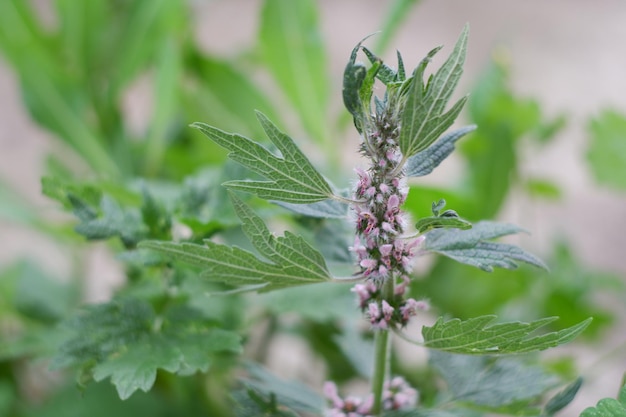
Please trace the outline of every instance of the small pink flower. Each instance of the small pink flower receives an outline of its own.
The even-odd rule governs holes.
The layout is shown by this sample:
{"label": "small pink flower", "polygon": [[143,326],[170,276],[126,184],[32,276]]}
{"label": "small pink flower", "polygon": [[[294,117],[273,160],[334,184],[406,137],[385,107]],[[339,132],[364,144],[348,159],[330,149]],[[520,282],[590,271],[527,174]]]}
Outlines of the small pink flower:
{"label": "small pink flower", "polygon": [[397,194],[393,194],[389,197],[387,205],[387,210],[391,212],[397,210],[399,207],[400,203],[400,199]]}
{"label": "small pink flower", "polygon": [[380,265],[378,270],[378,274],[380,278],[386,278],[388,273],[388,270],[385,265]]}
{"label": "small pink flower", "polygon": [[391,234],[396,234],[397,232],[392,225],[388,222],[383,222],[381,226],[384,231]]}
{"label": "small pink flower", "polygon": [[393,248],[393,245],[391,244],[384,244],[380,246],[379,249],[381,256],[386,257],[390,255]]}
{"label": "small pink flower", "polygon": [[340,409],[344,407],[344,402],[339,396],[337,387],[335,383],[331,381],[326,381],[323,385],[323,392],[325,397],[332,402],[333,406]]}
{"label": "small pink flower", "polygon": [[370,318],[370,320],[375,321],[377,321],[380,317],[380,310],[378,304],[375,302],[373,302],[368,305],[368,311]]}
{"label": "small pink flower", "polygon": [[379,189],[381,193],[386,194],[390,191],[389,187],[386,183],[382,183],[379,185]]}
{"label": "small pink flower", "polygon": [[382,313],[384,318],[387,322],[391,321],[392,316],[394,311],[394,309],[391,305],[390,306],[386,300],[382,300]]}

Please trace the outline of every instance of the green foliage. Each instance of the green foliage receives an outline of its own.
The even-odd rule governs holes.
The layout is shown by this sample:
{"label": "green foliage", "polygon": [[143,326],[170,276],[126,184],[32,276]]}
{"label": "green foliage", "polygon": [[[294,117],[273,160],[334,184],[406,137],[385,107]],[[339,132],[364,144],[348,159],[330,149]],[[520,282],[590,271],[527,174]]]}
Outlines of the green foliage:
{"label": "green foliage", "polygon": [[626,182],[624,174],[624,167],[626,164],[626,143],[623,138],[626,133],[626,119],[623,115],[611,110],[605,110],[591,120],[588,127],[591,139],[587,155],[592,173],[596,181],[601,184],[617,190],[623,191],[626,187]]}
{"label": "green foliage", "polygon": [[[247,368],[249,373],[249,377],[243,380],[244,385],[251,391],[261,396],[267,396],[270,402],[275,402],[278,400],[284,413],[284,407],[300,412],[311,413],[318,415],[323,407],[324,402],[322,398],[307,387],[294,381],[285,381],[276,377],[261,367],[250,365]],[[292,415],[290,414],[269,414],[272,415]],[[271,410],[275,413],[279,410]]]}
{"label": "green foliage", "polygon": [[217,328],[198,311],[188,307],[174,305],[158,313],[147,303],[134,299],[126,299],[90,307],[68,323],[73,335],[61,347],[53,362],[54,367],[77,366],[85,378],[92,378],[98,382],[109,377],[116,388],[121,399],[127,399],[138,389],[149,391],[154,384],[159,369],[182,375],[188,375],[198,372],[207,372],[214,358],[221,353],[236,353],[240,351],[240,337],[234,333]]}
{"label": "green foliage", "polygon": [[466,320],[454,319],[445,321],[440,317],[433,326],[423,326],[422,333],[424,340],[424,346],[453,353],[474,354],[511,354],[532,352],[543,350],[569,342],[582,333],[592,320],[590,318],[572,327],[558,331],[534,336],[529,335],[557,319],[554,317],[537,320],[529,323],[517,322],[490,324],[495,320],[496,316],[482,316]]}
{"label": "green foliage", "polygon": [[454,151],[456,141],[462,137],[476,129],[476,125],[470,125],[450,132],[440,137],[434,144],[422,151],[417,153],[408,159],[406,165],[406,175],[409,177],[418,177],[428,175],[446,158]]}
{"label": "green foliage", "polygon": [[[240,57],[225,59],[209,55],[197,45],[188,23],[191,12],[186,3],[163,0],[55,2],[58,25],[46,26],[26,0],[10,0],[0,3],[0,50],[18,75],[26,107],[32,118],[78,156],[83,168],[52,158],[48,166],[51,174],[42,180],[43,192],[76,216],[75,231],[89,240],[108,240],[127,279],[109,302],[75,310],[79,301],[82,252],[77,253],[71,282],[60,283],[29,261],[0,270],[0,414],[12,417],[73,415],[266,415],[271,416],[320,415],[325,401],[302,384],[280,380],[261,368],[268,346],[285,333],[304,341],[336,382],[373,377],[371,332],[361,332],[356,323],[359,312],[344,280],[331,278],[331,270],[345,276],[354,273],[350,218],[351,190],[335,191],[288,135],[278,129],[282,120],[299,120],[305,132],[328,152],[328,165],[339,164],[328,117],[330,82],[315,2],[309,1],[266,0],[261,8],[257,68],[246,68]],[[418,232],[428,236],[422,248],[495,273],[491,278],[480,278],[475,271],[439,258],[431,272],[438,286],[429,287],[415,281],[412,289],[451,316],[475,317],[472,299],[489,314],[532,301],[534,317],[562,315],[565,329],[536,335],[532,332],[549,327],[553,318],[491,325],[494,316],[439,321],[423,329],[424,345],[433,348],[431,363],[445,378],[448,389],[438,387],[440,405],[383,413],[387,416],[478,416],[484,412],[538,415],[541,397],[556,381],[541,369],[505,358],[448,355],[445,351],[487,355],[534,351],[568,342],[584,330],[593,314],[597,323],[609,323],[611,316],[592,302],[591,294],[600,286],[622,292],[613,278],[584,269],[566,247],[554,255],[558,267],[552,277],[527,268],[511,279],[494,267],[513,268],[519,261],[542,267],[542,261],[521,249],[489,240],[522,231],[515,226],[477,221],[473,228],[452,210],[443,211],[443,197],[468,220],[495,216],[512,186],[522,184],[532,195],[558,197],[559,191],[548,179],[520,178],[517,148],[525,135],[545,144],[564,124],[563,116],[545,122],[536,101],[518,98],[509,90],[507,68],[495,65],[488,70],[469,101],[471,125],[446,133],[466,101],[464,97],[445,110],[461,75],[468,34],[466,27],[446,62],[431,76],[424,76],[429,61],[440,48],[433,49],[408,79],[399,52],[396,70],[358,43],[344,72],[344,101],[360,132],[367,132],[370,114],[383,115],[388,107],[406,128],[399,131],[405,173],[413,178],[428,175],[451,154],[460,138],[472,133],[460,146],[468,166],[461,191],[414,186],[405,207],[416,214]],[[30,359],[54,356],[53,366],[77,368],[84,399],[64,380],[32,405],[24,370]],[[0,183],[1,217],[40,228],[69,252],[74,241],[64,226],[50,226],[11,190]],[[133,129],[121,105],[138,79],[152,83],[153,104],[147,128]],[[594,140],[589,156],[595,171],[603,154],[614,147],[621,120],[602,116],[590,124]],[[397,0],[391,5],[374,51],[380,54],[415,0]],[[269,72],[293,109],[278,111],[249,74],[258,68]],[[581,384],[578,380],[548,401],[542,412],[551,416],[570,402]],[[231,189],[253,193],[283,207],[228,196],[221,184]],[[616,166],[607,166],[600,181],[619,188]],[[269,231],[267,220],[291,230],[278,238]],[[232,293],[251,289],[269,293],[248,299]],[[268,148],[246,138],[266,134],[272,143]],[[240,379],[239,358],[255,360]],[[242,339],[260,347],[257,352],[242,352]],[[84,167],[91,169],[90,181],[74,179]],[[386,97],[374,97],[379,81],[388,89]],[[355,60],[360,50],[369,58],[369,68]],[[210,141],[185,125],[197,119],[207,122],[194,124]],[[603,400],[593,412],[601,412],[616,405]],[[226,148],[237,165],[227,161],[218,147]],[[433,200],[432,216],[421,216]],[[343,174],[336,165],[328,171]]]}
{"label": "green foliage", "polygon": [[430,363],[441,375],[446,383],[448,391],[446,401],[485,411],[513,414],[520,413],[528,413],[547,390],[552,389],[559,383],[559,379],[552,375],[548,374],[538,366],[532,366],[511,358],[496,358],[456,355],[433,351],[430,355]]}
{"label": "green foliage", "polygon": [[203,268],[203,275],[207,280],[221,282],[236,286],[244,285],[247,289],[267,291],[298,285],[317,283],[330,280],[330,275],[323,256],[302,238],[287,231],[284,237],[274,237],[262,220],[244,203],[232,194],[231,196],[235,209],[243,224],[243,231],[260,254],[273,263],[268,263],[259,259],[252,253],[242,249],[205,241],[205,246],[187,243],[162,242],[152,241],[144,242],[139,246],[163,252],[172,257],[198,266]]}
{"label": "green foliage", "polygon": [[432,210],[433,216],[420,219],[415,226],[416,230],[420,233],[428,232],[429,230],[443,228],[455,228],[463,230],[469,229],[473,226],[468,222],[460,218],[454,210],[447,210],[440,214],[441,209],[445,206],[445,200],[441,199],[437,205],[433,201]]}
{"label": "green foliage", "polygon": [[547,402],[542,413],[546,416],[551,416],[558,412],[570,403],[574,398],[581,386],[582,386],[583,381],[580,377],[559,392]]}
{"label": "green foliage", "polygon": [[488,242],[488,240],[516,233],[524,230],[512,225],[483,221],[473,225],[470,230],[450,229],[438,229],[430,231],[426,236],[425,248],[431,251],[436,252],[451,258],[459,262],[477,267],[488,272],[492,272],[494,267],[513,269],[518,265],[513,261],[521,261],[542,268],[547,268],[540,259],[516,246],[509,244]]}
{"label": "green foliage", "polygon": [[300,117],[305,128],[319,143],[329,142],[330,138],[327,125],[330,80],[327,73],[326,57],[321,33],[319,32],[316,5],[312,0],[304,0],[295,2],[288,0],[267,0],[264,5],[261,15],[261,24],[259,37],[262,56],[275,80],[281,87]]}
{"label": "green foliage", "polygon": [[618,399],[606,398],[599,401],[595,407],[589,407],[583,411],[580,417],[622,417],[626,416],[626,386],[623,386],[619,392]]}
{"label": "green foliage", "polygon": [[269,181],[231,181],[223,184],[227,187],[256,194],[262,198],[300,204],[317,202],[330,198],[332,194],[331,188],[322,176],[314,168],[303,153],[297,148],[292,139],[283,133],[262,114],[257,112],[258,118],[269,139],[275,144],[282,154],[283,158],[279,158],[256,142],[238,135],[226,133],[218,129],[202,123],[196,123],[192,126],[197,128],[219,145],[231,151],[229,157],[250,169],[266,177]]}
{"label": "green foliage", "polygon": [[441,136],[453,123],[465,103],[467,98],[463,98],[454,104],[451,109],[444,113],[445,108],[461,76],[464,62],[469,28],[466,26],[449,57],[440,68],[425,85],[423,78],[425,69],[430,59],[440,48],[431,51],[414,72],[406,101],[406,107],[402,115],[402,128],[398,141],[404,158],[408,158],[427,148]]}

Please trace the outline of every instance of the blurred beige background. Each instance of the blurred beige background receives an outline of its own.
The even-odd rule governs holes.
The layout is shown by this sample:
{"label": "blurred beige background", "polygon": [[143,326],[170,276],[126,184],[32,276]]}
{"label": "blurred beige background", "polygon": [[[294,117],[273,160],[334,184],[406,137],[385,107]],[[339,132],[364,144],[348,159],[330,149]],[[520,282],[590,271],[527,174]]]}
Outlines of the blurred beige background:
{"label": "blurred beige background", "polygon": [[[577,255],[585,264],[626,276],[626,193],[618,194],[596,186],[591,178],[585,162],[588,119],[609,106],[626,115],[626,2],[618,0],[501,1],[425,0],[409,15],[391,46],[403,52],[407,68],[413,68],[423,55],[435,45],[452,46],[463,25],[469,21],[471,30],[466,71],[458,91],[467,93],[495,49],[505,50],[510,60],[513,87],[520,94],[538,99],[548,116],[567,113],[568,125],[546,149],[529,149],[522,170],[551,178],[564,190],[561,202],[539,203],[513,198],[502,217],[533,231],[533,236],[523,244],[539,253],[547,250],[555,236],[564,236],[572,241]],[[22,106],[15,75],[0,56],[0,178],[47,215],[58,215],[57,206],[39,195],[39,180],[45,155],[54,147],[54,139],[32,123]],[[321,25],[330,58],[334,105],[338,111],[341,106],[341,75],[349,52],[362,37],[378,30],[389,2],[380,0],[321,0]],[[254,46],[260,1],[232,0],[194,1],[197,34],[204,48],[223,57]],[[563,415],[578,415],[577,410],[592,405],[603,396],[615,396],[622,374],[626,371],[626,353],[598,363],[597,359],[625,341],[626,325],[621,323],[621,333],[608,336],[601,348],[578,348],[575,352],[589,381],[576,401]],[[38,259],[59,276],[69,273],[71,263],[55,244],[22,227],[0,220],[0,264],[26,255]],[[95,245],[86,252],[86,260],[98,274],[90,282],[90,300],[104,300],[122,276],[102,246]],[[435,172],[431,181],[443,183],[456,180],[457,171],[454,159]],[[132,116],[139,125],[148,117],[140,108],[146,94],[140,84],[127,98],[139,107]],[[44,11],[50,6],[44,0],[37,2]]]}

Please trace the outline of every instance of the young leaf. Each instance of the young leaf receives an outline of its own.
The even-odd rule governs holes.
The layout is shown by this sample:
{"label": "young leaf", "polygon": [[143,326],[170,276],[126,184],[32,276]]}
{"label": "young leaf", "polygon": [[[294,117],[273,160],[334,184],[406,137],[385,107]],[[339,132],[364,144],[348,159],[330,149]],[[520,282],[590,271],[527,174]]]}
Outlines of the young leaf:
{"label": "young leaf", "polygon": [[445,380],[451,395],[450,401],[470,404],[493,412],[502,411],[505,407],[509,413],[514,414],[526,408],[531,401],[535,400],[546,391],[556,386],[560,380],[553,375],[546,374],[541,368],[526,365],[520,361],[509,358],[498,358],[495,362],[492,358],[463,355],[458,355],[437,351],[431,351],[429,361],[435,367]]}
{"label": "young leaf", "polygon": [[440,317],[432,327],[424,326],[422,332],[424,339],[424,346],[452,353],[473,354],[514,354],[538,351],[564,344],[570,341],[580,334],[592,322],[590,318],[574,326],[558,331],[531,337],[530,334],[556,320],[556,317],[540,319],[529,323],[515,322],[496,324],[490,324],[495,320],[496,316],[482,316],[463,321],[456,319],[445,321]]}
{"label": "young leaf", "polygon": [[617,400],[612,398],[605,398],[599,401],[595,407],[590,407],[585,409],[579,417],[626,417],[626,385],[621,388],[621,389]]}
{"label": "young leaf", "polygon": [[465,220],[458,217],[434,217],[430,217],[422,218],[416,223],[415,228],[419,233],[423,233],[432,229],[447,228],[455,228],[464,230],[472,228],[472,224]]}
{"label": "young leaf", "polygon": [[465,57],[468,33],[468,26],[466,26],[460,36],[451,54],[438,71],[429,80],[424,86],[423,74],[430,57],[439,50],[433,50],[416,69],[410,82],[411,83],[402,117],[402,128],[398,139],[403,156],[406,159],[427,148],[452,125],[466,101],[466,97],[462,98],[444,113],[445,107],[461,76]]}
{"label": "young leaf", "polygon": [[64,344],[53,361],[52,367],[78,366],[83,373],[91,375],[97,382],[110,377],[121,399],[127,399],[138,389],[149,391],[155,381],[158,368],[181,375],[188,375],[198,372],[207,372],[215,354],[228,352],[235,353],[240,351],[240,337],[234,333],[213,327],[197,310],[182,306],[171,307],[158,316],[149,304],[139,300],[129,299],[90,307],[83,313],[68,323],[74,334]]}
{"label": "young leaf", "polygon": [[266,199],[298,204],[305,204],[317,202],[330,198],[333,194],[330,186],[324,178],[315,169],[303,153],[297,147],[291,138],[282,132],[262,113],[258,112],[257,117],[268,137],[275,144],[282,154],[281,159],[256,142],[239,135],[227,133],[221,130],[203,123],[195,123],[191,125],[201,131],[217,144],[231,151],[229,157],[235,161],[256,172],[266,177],[270,181],[258,181],[250,180],[226,182],[224,185],[230,188],[255,194]]}
{"label": "young leaf", "polygon": [[524,262],[541,268],[548,269],[540,259],[518,247],[510,244],[488,242],[487,240],[520,232],[524,229],[512,225],[484,221],[476,223],[470,230],[446,229],[437,229],[426,233],[425,249],[451,258],[459,262],[477,267],[491,273],[494,267],[513,269],[517,267],[516,261]]}
{"label": "young leaf", "polygon": [[456,141],[468,133],[472,132],[476,129],[476,125],[469,125],[448,133],[439,138],[433,145],[407,159],[405,167],[405,172],[408,177],[418,177],[428,175],[446,158],[454,151]]}
{"label": "young leaf", "polygon": [[140,247],[148,248],[163,252],[176,259],[205,268],[202,275],[208,280],[221,282],[237,286],[248,286],[248,289],[267,291],[299,285],[321,282],[330,280],[330,274],[322,255],[302,238],[287,231],[284,237],[274,237],[262,220],[242,201],[231,194],[235,209],[242,222],[243,231],[259,253],[272,262],[266,262],[258,258],[252,253],[237,247],[231,247],[205,240],[205,246],[187,243],[149,241],[140,243]]}

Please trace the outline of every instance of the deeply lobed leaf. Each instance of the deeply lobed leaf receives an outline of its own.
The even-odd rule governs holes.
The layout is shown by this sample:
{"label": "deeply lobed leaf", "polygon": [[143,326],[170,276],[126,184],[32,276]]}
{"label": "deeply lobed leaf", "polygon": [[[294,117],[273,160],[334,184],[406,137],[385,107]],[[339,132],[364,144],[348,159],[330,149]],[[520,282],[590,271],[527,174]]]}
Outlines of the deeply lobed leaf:
{"label": "deeply lobed leaf", "polygon": [[333,196],[331,187],[323,177],[314,167],[289,136],[280,131],[266,116],[258,112],[257,117],[269,139],[275,144],[282,154],[282,158],[276,156],[258,143],[240,135],[227,133],[221,130],[203,123],[195,123],[191,125],[201,131],[217,144],[230,151],[229,157],[239,163],[268,179],[268,181],[247,180],[226,182],[224,185],[230,188],[255,194],[262,198],[298,204],[307,204],[325,200]]}
{"label": "deeply lobed leaf", "polygon": [[414,72],[407,95],[405,107],[402,116],[402,127],[398,140],[403,155],[406,159],[427,148],[445,132],[452,124],[460,112],[466,100],[466,96],[457,102],[446,112],[444,112],[445,107],[461,76],[466,52],[468,33],[468,27],[466,26],[460,36],[451,54],[440,68],[425,85],[423,79],[424,71],[430,59],[440,48],[431,51]]}
{"label": "deeply lobed leaf", "polygon": [[323,256],[301,237],[286,231],[284,237],[274,237],[262,220],[248,206],[235,196],[231,195],[235,209],[242,222],[243,231],[256,249],[271,262],[265,262],[252,253],[240,248],[206,241],[204,246],[188,243],[149,241],[140,243],[141,247],[153,249],[164,253],[175,259],[199,266],[204,269],[203,276],[208,280],[222,282],[236,286],[248,286],[248,289],[267,291],[293,286],[327,281],[331,278]]}

